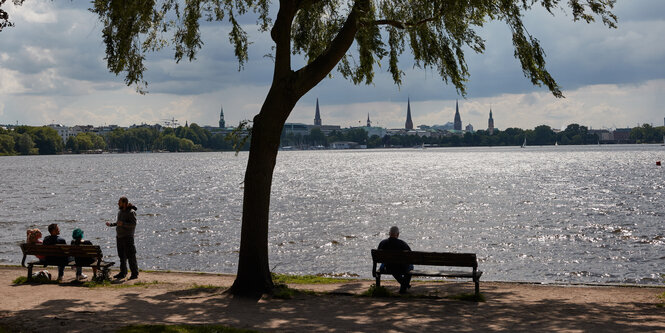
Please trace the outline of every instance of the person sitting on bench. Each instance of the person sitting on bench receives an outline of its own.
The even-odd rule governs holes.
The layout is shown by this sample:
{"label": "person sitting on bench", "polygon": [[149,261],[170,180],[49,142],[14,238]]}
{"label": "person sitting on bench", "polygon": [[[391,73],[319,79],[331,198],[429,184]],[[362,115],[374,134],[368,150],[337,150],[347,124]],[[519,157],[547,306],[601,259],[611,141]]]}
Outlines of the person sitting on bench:
{"label": "person sitting on bench", "polygon": [[[380,269],[383,272],[390,273],[400,284],[400,288],[399,293],[406,293],[406,290],[411,287],[410,285],[411,275],[407,273],[413,269],[413,265],[407,264],[381,264]],[[381,241],[378,247],[379,250],[394,250],[411,251],[411,250],[407,243],[402,240],[398,239],[399,235],[399,228],[396,226],[392,226],[389,231],[389,238]]]}
{"label": "person sitting on bench", "polygon": [[[83,258],[75,257],[76,266],[76,280],[82,280],[88,277],[82,273],[82,266],[88,266],[92,264],[95,260],[95,258]],[[91,241],[87,240],[83,240],[83,231],[79,228],[73,229],[71,245],[93,245]],[[97,275],[96,267],[93,266],[93,276]]]}
{"label": "person sitting on bench", "polygon": [[[43,241],[43,245],[49,245],[66,244],[66,240],[58,236],[61,233],[57,224],[53,223],[48,226],[48,230],[50,235],[45,237]],[[57,281],[62,282],[65,267],[68,262],[68,257],[46,257],[46,262],[53,264],[58,265],[58,276]]]}
{"label": "person sitting on bench", "polygon": [[[40,230],[37,228],[33,228],[35,229],[28,229],[27,232],[27,238],[26,243],[32,245],[42,244],[42,240],[39,238],[42,238],[42,234]],[[46,257],[42,255],[34,255],[41,261],[45,261]]]}

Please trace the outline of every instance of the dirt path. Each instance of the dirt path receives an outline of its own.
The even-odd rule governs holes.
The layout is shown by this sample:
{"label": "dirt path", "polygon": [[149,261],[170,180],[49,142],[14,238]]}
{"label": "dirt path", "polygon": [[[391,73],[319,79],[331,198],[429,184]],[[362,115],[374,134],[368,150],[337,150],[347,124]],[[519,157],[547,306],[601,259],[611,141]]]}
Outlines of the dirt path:
{"label": "dirt path", "polygon": [[[665,292],[665,288],[625,287],[560,286],[512,283],[481,282],[481,290],[488,301],[479,303],[453,300],[441,297],[473,291],[473,283],[415,282],[409,292],[413,295],[427,295],[431,297],[391,298],[377,298],[357,297],[374,282],[362,280],[336,284],[291,286],[295,288],[318,291],[322,294],[303,294],[287,300],[264,298],[257,302],[237,301],[222,292],[233,283],[234,277],[229,275],[186,273],[144,272],[137,281],[124,282],[123,286],[139,282],[139,286],[88,288],[66,282],[75,275],[69,269],[65,274],[65,283],[58,285],[13,285],[11,281],[27,272],[21,267],[0,267],[0,325],[13,330],[45,332],[108,332],[133,323],[182,323],[195,324],[214,323],[262,331],[293,332],[315,331],[328,332],[399,332],[452,331],[489,332],[493,331],[622,332],[665,331],[665,308],[657,304],[665,302],[656,296]],[[397,290],[396,283],[385,281],[388,287]]]}

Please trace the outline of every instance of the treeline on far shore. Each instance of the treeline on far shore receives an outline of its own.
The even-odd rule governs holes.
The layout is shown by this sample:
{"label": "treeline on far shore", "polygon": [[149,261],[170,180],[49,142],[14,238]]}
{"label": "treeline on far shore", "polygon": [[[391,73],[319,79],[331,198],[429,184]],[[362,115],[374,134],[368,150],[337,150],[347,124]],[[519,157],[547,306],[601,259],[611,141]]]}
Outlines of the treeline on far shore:
{"label": "treeline on far shore", "polygon": [[[193,123],[191,125],[174,128],[165,128],[161,131],[154,128],[144,127],[124,129],[118,128],[104,135],[87,132],[68,137],[65,143],[55,129],[45,126],[38,127],[26,126],[18,126],[8,130],[0,128],[0,155],[27,155],[38,154],[43,155],[65,153],[80,153],[100,151],[127,152],[161,151],[178,152],[207,151],[221,151],[234,149],[232,137],[226,133],[213,133]],[[240,148],[244,150],[248,149],[248,143],[244,143]]]}
{"label": "treeline on far shore", "polygon": [[[473,132],[467,132],[462,135],[440,135],[422,136],[401,134],[380,136],[376,135],[368,136],[366,131],[359,127],[349,129],[333,131],[326,136],[317,128],[312,129],[309,135],[305,135],[290,133],[282,133],[281,146],[304,147],[329,146],[332,142],[343,141],[355,142],[360,145],[365,145],[369,148],[396,147],[415,147],[423,144],[442,147],[481,146],[518,146],[523,144],[526,138],[528,145],[573,145],[596,144],[603,141],[597,134],[590,131],[588,127],[577,124],[569,124],[565,130],[556,132],[550,126],[542,125],[526,130],[518,128],[508,128],[504,130],[496,130],[491,134],[485,130],[480,130]],[[665,127],[654,127],[648,124],[632,128],[628,139],[622,143],[662,143],[665,135]]]}
{"label": "treeline on far shore", "polygon": [[[92,133],[80,133],[75,136],[71,136],[64,142],[55,129],[48,127],[17,126],[10,129],[0,128],[0,155],[43,155],[65,153],[80,153],[100,151],[127,152],[160,151],[179,152],[248,150],[250,141],[243,142],[242,138],[248,133],[240,131],[234,135],[226,131],[213,133],[193,122],[191,125],[174,128],[165,128],[161,131],[154,128],[145,127],[124,129],[119,128],[104,135]],[[597,134],[591,133],[587,127],[576,124],[569,124],[565,130],[557,132],[547,125],[541,125],[529,130],[510,128],[503,130],[496,130],[491,134],[484,130],[456,135],[427,136],[405,135],[368,136],[367,132],[361,127],[333,131],[327,135],[323,134],[319,128],[314,128],[306,135],[290,133],[282,133],[281,145],[305,148],[310,147],[329,147],[332,142],[349,141],[372,148],[393,147],[412,147],[424,144],[445,147],[474,146],[513,146],[520,145],[526,140],[529,145],[572,145],[595,144],[601,141]],[[665,136],[665,127],[654,127],[648,124],[631,129],[629,138],[631,143],[662,143]]]}

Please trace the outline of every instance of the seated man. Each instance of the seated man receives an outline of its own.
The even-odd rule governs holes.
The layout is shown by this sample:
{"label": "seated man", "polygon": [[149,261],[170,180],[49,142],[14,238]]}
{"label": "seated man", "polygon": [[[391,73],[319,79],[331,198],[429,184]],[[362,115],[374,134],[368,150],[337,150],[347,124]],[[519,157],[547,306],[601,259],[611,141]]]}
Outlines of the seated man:
{"label": "seated man", "polygon": [[[406,293],[406,290],[411,287],[410,285],[411,275],[407,272],[413,269],[413,265],[405,264],[381,264],[380,271],[392,274],[395,279],[399,282],[401,286],[399,292],[402,293]],[[390,229],[388,238],[380,242],[378,249],[381,250],[402,250],[411,251],[411,250],[407,243],[399,239],[399,228],[393,225]]]}
{"label": "seated man", "polygon": [[[53,223],[48,226],[48,230],[50,235],[45,237],[42,244],[45,245],[53,245],[62,244],[67,245],[66,240],[58,236],[61,233],[57,224]],[[64,269],[68,261],[68,257],[46,257],[46,263],[58,265],[58,276],[57,281],[61,283],[64,273]]]}

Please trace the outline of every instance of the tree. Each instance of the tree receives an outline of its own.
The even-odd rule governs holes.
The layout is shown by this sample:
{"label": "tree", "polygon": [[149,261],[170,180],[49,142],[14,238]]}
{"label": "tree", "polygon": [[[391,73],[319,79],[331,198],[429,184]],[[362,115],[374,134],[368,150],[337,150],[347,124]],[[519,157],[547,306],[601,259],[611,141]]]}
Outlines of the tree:
{"label": "tree", "polygon": [[[542,6],[551,13],[570,7],[573,19],[591,22],[597,16],[609,27],[615,27],[616,17],[611,13],[615,0],[568,0],[564,6],[561,0],[521,1],[495,0],[463,1],[439,0],[280,0],[277,11],[270,11],[271,0],[241,0],[237,1],[195,0],[132,1],[94,0],[92,10],[100,17],[108,67],[114,74],[125,73],[125,82],[129,85],[136,84],[138,92],[144,92],[147,84],[143,79],[146,53],[163,48],[166,43],[163,33],[172,32],[175,61],[193,60],[203,44],[200,31],[200,20],[217,21],[228,20],[231,26],[229,36],[241,69],[247,60],[248,38],[237,17],[251,11],[257,14],[260,30],[269,31],[274,43],[274,68],[271,86],[259,113],[253,118],[250,151],[245,175],[240,249],[237,277],[231,289],[235,295],[253,295],[271,291],[273,287],[268,262],[268,233],[271,184],[283,125],[299,99],[328,75],[336,66],[340,73],[355,84],[372,84],[375,66],[384,61],[396,85],[401,83],[403,74],[399,65],[399,58],[409,46],[416,67],[437,70],[444,81],[452,83],[460,94],[465,95],[465,84],[469,75],[465,57],[465,47],[481,54],[484,50],[484,41],[475,31],[489,20],[503,20],[510,28],[516,58],[520,61],[524,75],[535,85],[544,85],[557,97],[563,96],[557,84],[545,67],[544,52],[538,40],[528,33],[522,22],[523,13],[535,6]],[[307,64],[297,70],[292,67],[291,57],[295,54],[303,55]],[[348,51],[355,42],[356,52]],[[274,22],[269,16],[276,13]]]}
{"label": "tree", "polygon": [[7,133],[3,133],[3,132],[0,128],[0,156],[5,155],[11,155],[15,154],[14,148],[15,146],[15,141],[13,136]]}

